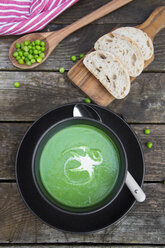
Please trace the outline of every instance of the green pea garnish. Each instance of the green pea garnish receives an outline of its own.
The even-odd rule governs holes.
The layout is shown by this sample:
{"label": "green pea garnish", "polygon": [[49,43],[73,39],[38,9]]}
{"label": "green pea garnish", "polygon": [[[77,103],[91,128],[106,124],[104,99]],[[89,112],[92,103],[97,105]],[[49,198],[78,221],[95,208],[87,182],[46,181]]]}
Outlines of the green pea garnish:
{"label": "green pea garnish", "polygon": [[65,72],[65,68],[64,67],[60,67],[59,70],[59,72],[63,74]]}
{"label": "green pea garnish", "polygon": [[20,83],[19,82],[15,82],[14,85],[14,87],[19,88],[20,87]]}
{"label": "green pea garnish", "polygon": [[150,129],[146,129],[144,130],[145,134],[150,134]]}
{"label": "green pea garnish", "polygon": [[71,55],[71,59],[74,63],[77,59],[77,58],[74,54],[72,57]]}
{"label": "green pea garnish", "polygon": [[152,148],[153,145],[152,142],[147,142],[147,144],[146,144],[148,148]]}
{"label": "green pea garnish", "polygon": [[84,57],[85,56],[84,53],[81,53],[79,56],[80,59]]}
{"label": "green pea garnish", "polygon": [[91,103],[91,100],[88,98],[86,98],[84,99],[85,103]]}

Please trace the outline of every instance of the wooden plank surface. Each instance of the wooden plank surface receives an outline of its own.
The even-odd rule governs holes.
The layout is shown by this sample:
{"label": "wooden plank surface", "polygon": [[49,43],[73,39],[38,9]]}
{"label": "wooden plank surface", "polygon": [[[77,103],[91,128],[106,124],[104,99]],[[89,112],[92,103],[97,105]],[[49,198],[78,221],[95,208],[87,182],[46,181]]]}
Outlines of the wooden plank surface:
{"label": "wooden plank surface", "polygon": [[[33,247],[39,248],[50,247],[74,248],[93,247],[138,248],[164,247],[165,241],[165,186],[162,182],[165,178],[164,162],[165,160],[165,99],[164,95],[165,89],[165,58],[165,30],[161,31],[154,41],[155,51],[155,60],[139,78],[133,83],[131,92],[127,98],[120,101],[116,101],[108,107],[115,111],[125,115],[138,135],[143,147],[146,165],[146,172],[144,188],[147,195],[147,200],[142,204],[136,204],[129,214],[121,221],[108,229],[89,235],[77,235],[59,232],[49,227],[38,220],[27,208],[21,199],[15,183],[11,183],[10,180],[15,180],[14,169],[14,161],[17,148],[23,134],[31,123],[18,123],[21,122],[32,122],[43,113],[52,108],[64,103],[79,101],[83,101],[85,95],[73,86],[66,76],[56,72],[62,65],[68,70],[74,65],[69,56],[85,53],[91,48],[98,37],[110,31],[113,27],[128,25],[132,26],[142,23],[157,6],[165,5],[165,0],[137,0],[78,31],[70,36],[61,43],[59,45],[47,61],[33,72],[20,72],[10,64],[8,57],[8,50],[11,43],[16,37],[11,36],[5,37],[0,37],[0,48],[1,52],[0,61],[0,154],[0,247],[6,247],[19,248],[24,247],[28,248]],[[108,0],[97,1],[81,0],[48,25],[44,30],[51,31],[58,29],[78,19],[86,14],[110,1]],[[144,144],[148,141],[153,142],[153,149],[147,149]],[[16,81],[20,81],[21,85],[20,89],[15,89],[12,84]],[[152,133],[148,136],[143,134],[143,130],[150,127]],[[3,180],[9,180],[7,184]]]}
{"label": "wooden plank surface", "polygon": [[[50,56],[47,61],[38,67],[33,70],[44,70],[48,71],[57,70],[63,65],[67,70],[71,68],[74,64],[69,58],[73,55],[79,56],[80,53],[85,53],[89,51],[93,46],[93,45],[98,38],[112,30],[115,26],[120,26],[120,24],[108,24],[100,25],[90,25],[74,33],[60,43]],[[155,52],[155,59],[153,63],[145,70],[147,71],[165,71],[165,41],[164,43],[165,37],[165,30],[162,30],[156,37],[154,42]],[[0,48],[1,52],[0,61],[0,70],[19,70],[13,66],[10,61],[8,57],[8,51],[11,44],[17,37],[0,37]],[[49,24],[45,30],[54,31],[52,30],[57,29],[57,25]],[[133,24],[130,25],[133,26]]]}
{"label": "wooden plank surface", "polygon": [[[165,5],[165,1],[163,0],[134,0],[134,1],[121,8],[97,21],[95,22],[100,24],[111,23],[139,23],[143,22],[143,20],[147,18],[147,17],[150,13],[152,11],[157,7],[161,5]],[[56,19],[54,21],[55,23],[64,24],[73,23],[71,22],[75,21],[81,17],[100,7],[110,1],[110,0],[93,1],[85,0],[81,1],[81,0],[79,2],[75,4],[72,8],[66,11],[60,16]]]}
{"label": "wooden plank surface", "polygon": [[[99,245],[91,245],[91,244],[87,246],[81,245],[77,245],[71,244],[67,245],[59,244],[53,245],[45,244],[47,245],[43,244],[45,245],[25,245],[27,246],[23,245],[2,245],[1,248],[9,247],[12,248],[29,248],[33,247],[38,248],[61,248],[59,247],[66,248],[82,248],[86,247],[91,248],[114,248],[112,247],[117,248],[160,248],[161,247],[159,246],[155,245],[145,246],[147,245],[143,246],[139,245],[141,246],[137,245],[139,246],[133,245],[103,245],[105,246]],[[165,248],[165,246],[161,246],[162,247],[161,248]]]}
{"label": "wooden plank surface", "polygon": [[121,221],[109,228],[92,234],[86,235],[64,233],[56,230],[44,224],[33,215],[27,208],[21,199],[17,191],[16,185],[13,183],[0,183],[0,196],[1,194],[0,203],[0,243],[42,243],[46,242],[53,243],[104,243],[126,244],[130,243],[137,244],[149,244],[147,243],[156,244],[164,244],[165,228],[164,229],[165,220],[165,211],[164,207],[165,203],[165,184],[145,184],[143,188],[147,196],[147,200],[143,203],[137,203],[127,216]]}
{"label": "wooden plank surface", "polygon": [[[143,148],[145,160],[146,168],[146,172],[145,181],[161,181],[165,180],[165,152],[164,154],[165,146],[165,125],[132,125],[132,129],[133,128],[137,134],[141,142]],[[14,166],[15,158],[18,145],[25,131],[29,126],[31,124],[17,123],[0,123],[0,139],[1,143],[0,148],[0,179],[7,180],[11,180],[15,179]],[[145,143],[149,141],[153,142],[153,149],[148,149],[145,144]],[[151,131],[151,135],[144,135],[144,129],[148,127]]]}
{"label": "wooden plank surface", "polygon": [[[83,101],[84,95],[79,89],[72,85],[65,75],[59,73],[53,72],[0,72],[0,121],[33,121],[45,112],[61,104],[79,101]],[[144,73],[132,83],[132,87],[129,95],[124,100],[116,100],[110,104],[108,108],[123,114],[127,117],[128,122],[137,123],[165,123],[165,109],[161,106],[165,106],[165,99],[164,95],[165,89],[165,73]],[[20,88],[15,88],[12,83],[19,81],[21,85]]]}

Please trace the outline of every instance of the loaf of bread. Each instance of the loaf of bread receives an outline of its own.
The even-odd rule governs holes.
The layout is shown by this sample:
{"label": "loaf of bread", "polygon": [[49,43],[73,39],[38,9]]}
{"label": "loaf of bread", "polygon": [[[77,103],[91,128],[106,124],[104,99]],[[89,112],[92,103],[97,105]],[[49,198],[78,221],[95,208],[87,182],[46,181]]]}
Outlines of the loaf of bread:
{"label": "loaf of bread", "polygon": [[115,98],[120,99],[124,98],[129,92],[130,90],[130,78],[128,72],[122,63],[117,57],[110,53],[105,51],[99,50],[89,53],[87,55],[83,61],[84,64],[87,68],[102,84]]}
{"label": "loaf of bread", "polygon": [[142,71],[144,67],[144,60],[141,52],[137,44],[130,39],[126,37],[116,34],[109,33],[105,35],[98,39],[94,46],[95,50],[103,50],[111,53],[118,57],[120,61],[121,61],[128,71],[128,72],[131,77],[135,77],[139,75]]}
{"label": "loaf of bread", "polygon": [[114,34],[118,34],[129,38],[133,41],[136,42],[140,49],[143,56],[144,60],[147,60],[151,58],[154,52],[153,43],[149,36],[146,33],[139,29],[134,27],[122,27],[117,29],[112,32]]}

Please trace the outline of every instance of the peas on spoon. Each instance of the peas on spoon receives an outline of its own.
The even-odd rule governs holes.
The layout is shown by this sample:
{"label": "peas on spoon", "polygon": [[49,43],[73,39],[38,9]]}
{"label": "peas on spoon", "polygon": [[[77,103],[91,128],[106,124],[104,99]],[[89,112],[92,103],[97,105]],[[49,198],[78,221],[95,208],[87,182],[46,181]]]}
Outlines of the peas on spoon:
{"label": "peas on spoon", "polygon": [[[115,2],[111,1],[108,3],[97,9],[91,13],[81,18],[75,22],[59,30],[53,32],[49,32],[33,33],[25,35],[18,39],[13,42],[10,47],[9,52],[9,57],[14,66],[15,66],[21,69],[31,69],[38,66],[41,63],[32,63],[28,66],[26,61],[26,64],[19,64],[13,56],[15,49],[20,47],[22,49],[29,50],[28,45],[29,47],[29,43],[28,41],[32,42],[34,42],[30,45],[35,46],[33,45],[42,47],[40,48],[41,52],[45,52],[45,56],[43,59],[40,57],[42,61],[40,62],[42,63],[47,59],[52,52],[57,46],[61,41],[74,32],[85,26],[102,17],[106,15],[133,0],[126,0],[122,1],[120,0],[116,0],[116,4],[114,7],[114,3]],[[21,45],[16,47],[16,43],[22,44]],[[74,62],[77,58],[74,57]],[[27,41],[26,43],[23,42]],[[23,48],[26,47],[28,48]]]}

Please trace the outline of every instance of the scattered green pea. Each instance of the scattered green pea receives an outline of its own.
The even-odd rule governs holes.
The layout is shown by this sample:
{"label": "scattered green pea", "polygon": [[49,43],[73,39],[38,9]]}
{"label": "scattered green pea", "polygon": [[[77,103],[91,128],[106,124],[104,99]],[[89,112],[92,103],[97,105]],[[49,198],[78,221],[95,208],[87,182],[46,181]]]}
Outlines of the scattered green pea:
{"label": "scattered green pea", "polygon": [[17,51],[18,52],[22,51],[21,48],[18,48]]}
{"label": "scattered green pea", "polygon": [[146,129],[144,130],[145,134],[150,134],[150,129]]}
{"label": "scattered green pea", "polygon": [[29,52],[29,54],[33,54],[33,50],[31,49]]}
{"label": "scattered green pea", "polygon": [[91,103],[91,100],[88,98],[86,98],[84,99],[85,103]]}
{"label": "scattered green pea", "polygon": [[65,68],[64,67],[60,67],[59,70],[59,72],[63,74],[65,72]]}
{"label": "scattered green pea", "polygon": [[148,148],[152,148],[152,144],[153,145],[151,142],[147,142],[147,144],[146,144]]}
{"label": "scattered green pea", "polygon": [[84,57],[85,56],[84,53],[81,53],[79,56],[80,59]]}
{"label": "scattered green pea", "polygon": [[20,83],[19,82],[15,82],[14,85],[14,87],[19,88],[20,87]]}
{"label": "scattered green pea", "polygon": [[25,60],[25,56],[22,56],[22,59]]}
{"label": "scattered green pea", "polygon": [[39,56],[38,55],[34,55],[34,57],[36,60]]}
{"label": "scattered green pea", "polygon": [[73,55],[72,57],[71,55],[71,59],[74,63],[77,59],[77,57]]}
{"label": "scattered green pea", "polygon": [[33,41],[32,44],[32,46],[35,46],[35,41]]}

